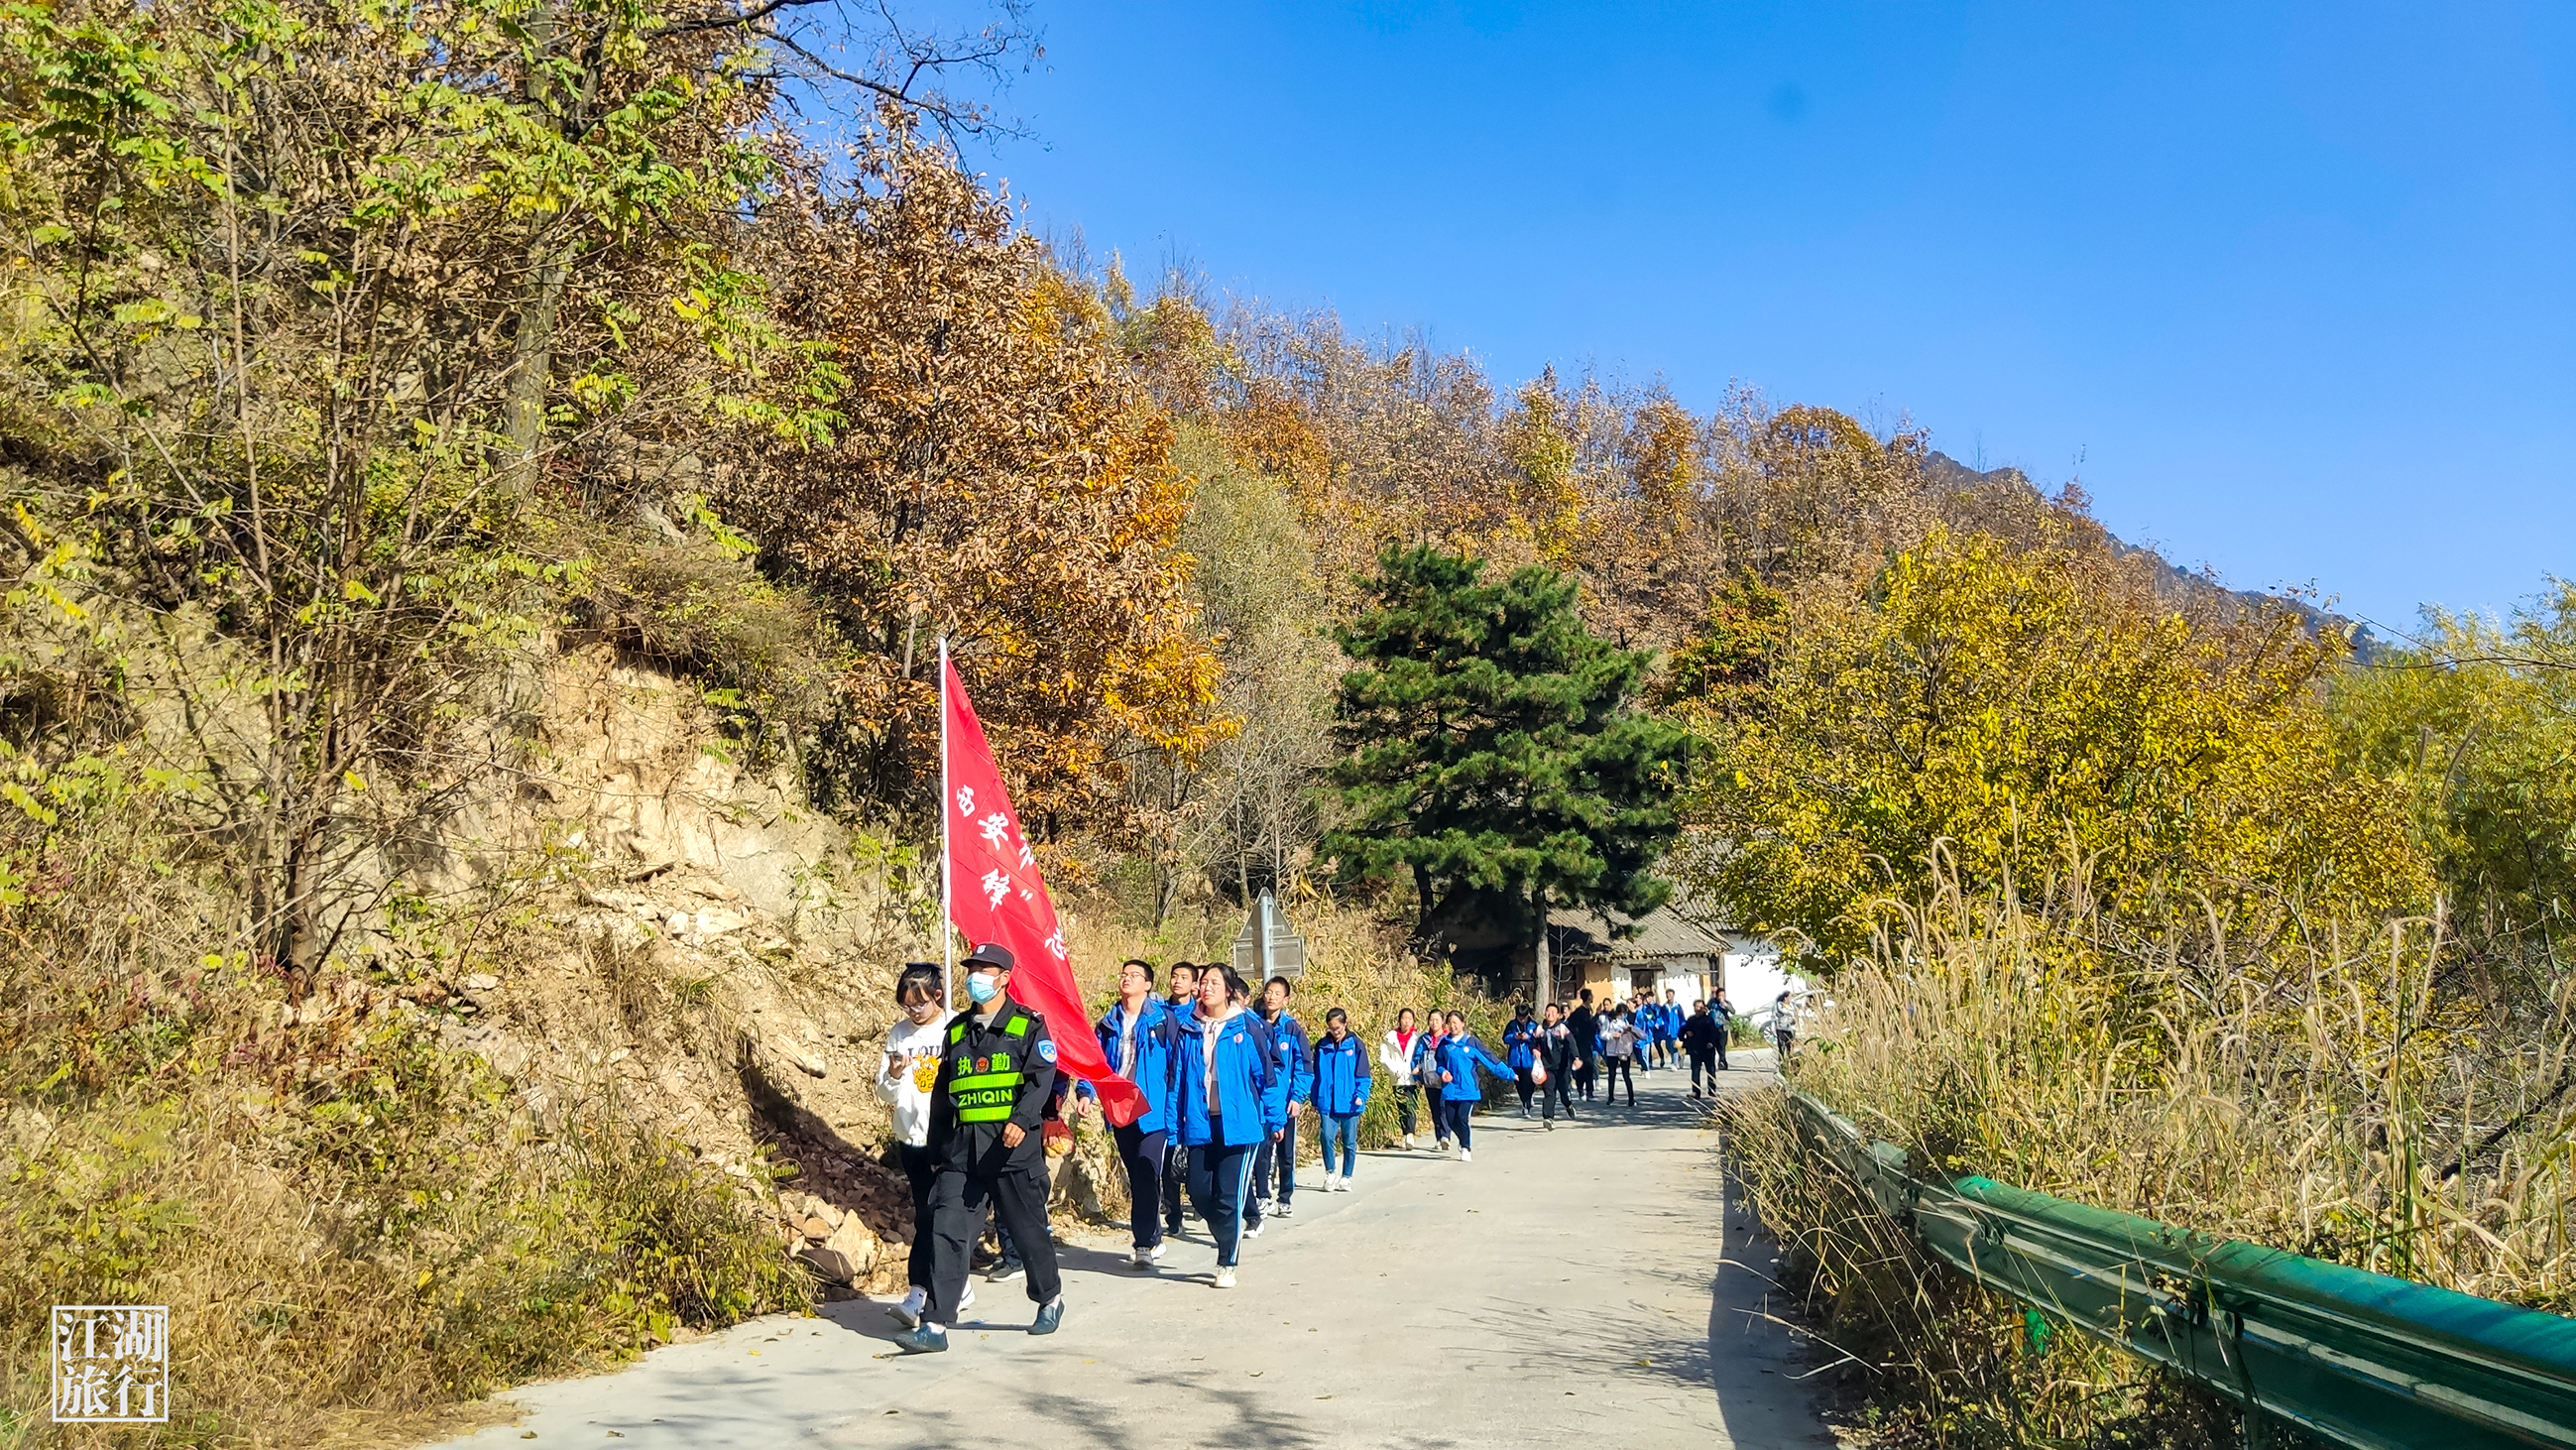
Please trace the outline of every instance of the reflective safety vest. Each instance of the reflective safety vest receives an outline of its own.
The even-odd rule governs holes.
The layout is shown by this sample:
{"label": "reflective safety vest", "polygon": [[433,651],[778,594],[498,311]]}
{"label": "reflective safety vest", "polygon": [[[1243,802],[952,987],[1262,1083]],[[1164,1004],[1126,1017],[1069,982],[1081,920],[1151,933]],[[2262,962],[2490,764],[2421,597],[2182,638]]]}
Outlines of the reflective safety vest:
{"label": "reflective safety vest", "polygon": [[[949,1088],[958,1123],[969,1124],[1005,1121],[1012,1115],[1020,1086],[1027,1077],[1024,1054],[1016,1047],[1011,1051],[997,1052],[983,1058],[959,1061],[959,1071],[952,1077]],[[1027,1036],[1030,1019],[1023,1013],[1013,1013],[1001,1030],[1016,1043]],[[952,1050],[963,1040],[969,1027],[963,1014],[950,1026],[948,1040]]]}

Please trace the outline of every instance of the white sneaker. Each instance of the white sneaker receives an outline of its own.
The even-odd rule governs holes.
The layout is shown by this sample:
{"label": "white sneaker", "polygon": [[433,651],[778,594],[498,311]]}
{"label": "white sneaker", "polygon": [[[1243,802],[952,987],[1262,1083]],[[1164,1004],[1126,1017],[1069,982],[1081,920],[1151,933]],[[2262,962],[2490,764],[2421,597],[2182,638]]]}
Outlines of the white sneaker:
{"label": "white sneaker", "polygon": [[1349,1175],[1344,1175],[1338,1181],[1333,1191],[1344,1193],[1351,1191]]}
{"label": "white sneaker", "polygon": [[960,1312],[973,1305],[976,1297],[970,1283],[964,1287],[959,1301],[954,1310]]}
{"label": "white sneaker", "polygon": [[1246,1239],[1257,1238],[1262,1234],[1263,1224],[1256,1222],[1245,1225],[1242,1229],[1239,1236]]}
{"label": "white sneaker", "polygon": [[1415,1148],[1415,1144],[1413,1135],[1405,1134],[1402,1141],[1404,1150],[1411,1151]]}
{"label": "white sneaker", "polygon": [[1149,1262],[1161,1260],[1165,1255],[1167,1247],[1166,1243],[1158,1242],[1145,1252]]}
{"label": "white sneaker", "polygon": [[889,1313],[908,1328],[918,1327],[920,1316],[926,1305],[926,1289],[917,1285],[911,1287],[904,1299],[897,1304],[889,1307]]}
{"label": "white sneaker", "polygon": [[1329,1192],[1340,1192],[1340,1179],[1338,1175],[1329,1173],[1325,1176],[1324,1191]]}
{"label": "white sneaker", "polygon": [[1212,1287],[1219,1289],[1231,1289],[1236,1286],[1235,1271],[1232,1266],[1219,1266],[1216,1271]]}
{"label": "white sneaker", "polygon": [[1462,1148],[1459,1153],[1459,1162],[1464,1163],[1472,1162],[1472,1151]]}
{"label": "white sneaker", "polygon": [[1132,1267],[1142,1269],[1151,1267],[1153,1260],[1153,1256],[1149,1250],[1141,1247],[1132,1250],[1130,1263]]}

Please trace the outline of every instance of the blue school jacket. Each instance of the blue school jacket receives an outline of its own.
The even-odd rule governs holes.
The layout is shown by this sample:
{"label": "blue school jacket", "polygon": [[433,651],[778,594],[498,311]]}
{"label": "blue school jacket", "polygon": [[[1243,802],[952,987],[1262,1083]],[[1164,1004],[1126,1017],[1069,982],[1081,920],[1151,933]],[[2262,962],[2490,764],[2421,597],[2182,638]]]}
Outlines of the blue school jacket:
{"label": "blue school jacket", "polygon": [[1337,1044],[1329,1033],[1315,1041],[1311,1059],[1312,1102],[1319,1112],[1334,1116],[1349,1116],[1363,1112],[1371,1095],[1372,1079],[1369,1054],[1357,1034],[1348,1034]]}
{"label": "blue school jacket", "polygon": [[1474,1074],[1480,1066],[1497,1077],[1509,1081],[1512,1077],[1511,1069],[1493,1056],[1470,1036],[1444,1039],[1439,1050],[1439,1069],[1451,1073],[1452,1081],[1439,1085],[1443,1101],[1473,1101],[1483,1096]]}
{"label": "blue school jacket", "polygon": [[[1139,1016],[1133,1081],[1146,1097],[1149,1109],[1133,1125],[1141,1134],[1170,1130],[1176,1125],[1172,1110],[1175,1068],[1180,1038],[1179,1016],[1163,999],[1149,999]],[[1113,1003],[1095,1030],[1103,1053],[1113,1071],[1117,1068],[1122,1051],[1121,1035],[1125,1029],[1124,1003]],[[1087,1082],[1077,1086],[1085,1097],[1096,1096]]]}
{"label": "blue school jacket", "polygon": [[1537,1041],[1541,1026],[1534,1018],[1527,1022],[1516,1020],[1506,1027],[1503,1037],[1508,1065],[1515,1073],[1526,1072],[1535,1062]]}
{"label": "blue school jacket", "polygon": [[[1279,1069],[1270,1033],[1251,1011],[1241,1011],[1212,1024],[1194,1009],[1176,1018],[1179,1029],[1174,1070],[1173,1112],[1185,1147],[1215,1143],[1232,1147],[1257,1143],[1285,1124],[1284,1098],[1273,1091]],[[1216,1035],[1215,1101],[1211,1112],[1205,1069],[1205,1043],[1209,1033]]]}
{"label": "blue school jacket", "polygon": [[[1310,1103],[1312,1099],[1311,1041],[1294,1016],[1283,1010],[1276,1020],[1265,1024],[1273,1039],[1274,1052],[1281,1071],[1279,1081],[1274,1090],[1280,1099],[1283,1120],[1287,1102]],[[1261,1020],[1254,1010],[1255,1021]]]}

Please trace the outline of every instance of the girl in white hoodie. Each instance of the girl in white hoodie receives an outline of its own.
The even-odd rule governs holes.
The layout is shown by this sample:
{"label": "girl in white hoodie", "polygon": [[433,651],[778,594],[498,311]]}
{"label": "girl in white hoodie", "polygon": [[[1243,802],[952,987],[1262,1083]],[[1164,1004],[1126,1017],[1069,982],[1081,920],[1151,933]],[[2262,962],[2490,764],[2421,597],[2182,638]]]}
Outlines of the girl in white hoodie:
{"label": "girl in white hoodie", "polygon": [[[932,1239],[928,1201],[937,1166],[927,1145],[932,1090],[944,1050],[943,1033],[952,1016],[942,1005],[942,967],[932,963],[907,963],[895,989],[895,999],[904,1014],[892,1027],[876,1077],[877,1096],[893,1108],[899,1155],[911,1189],[915,1219],[909,1259],[909,1292],[891,1312],[909,1327],[916,1324],[926,1299],[931,1273]],[[969,1286],[958,1307],[962,1309],[973,1297]]]}
{"label": "girl in white hoodie", "polygon": [[1407,1008],[1399,1011],[1396,1027],[1383,1036],[1378,1057],[1392,1084],[1406,1150],[1412,1149],[1416,1125],[1416,1105],[1420,1090],[1414,1073],[1414,1062],[1418,1036],[1413,1009]]}

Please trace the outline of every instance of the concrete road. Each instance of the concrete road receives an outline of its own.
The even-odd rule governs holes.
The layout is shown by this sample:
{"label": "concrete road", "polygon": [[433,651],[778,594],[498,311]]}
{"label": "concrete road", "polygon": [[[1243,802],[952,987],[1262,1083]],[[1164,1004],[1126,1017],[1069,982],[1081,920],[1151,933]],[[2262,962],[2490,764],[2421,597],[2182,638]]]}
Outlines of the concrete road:
{"label": "concrete road", "polygon": [[[773,1317],[658,1353],[618,1373],[516,1391],[522,1417],[454,1444],[480,1447],[620,1444],[621,1450],[736,1446],[921,1447],[1047,1444],[1073,1450],[1143,1450],[1147,1447],[1575,1446],[1826,1447],[1834,1444],[1800,1381],[1806,1356],[1764,1312],[1772,1256],[1726,1202],[1717,1159],[1679,1070],[1647,1076],[1635,1107],[1598,1108],[1550,1133],[1510,1112],[1478,1119],[1472,1164],[1422,1153],[1363,1154],[1351,1193],[1320,1194],[1320,1169],[1303,1167],[1295,1214],[1245,1245],[1237,1290],[1212,1289],[1213,1248],[1195,1230],[1151,1276],[1125,1267],[1121,1240],[1066,1247],[1068,1317],[1055,1337],[1030,1339],[1023,1285],[985,1285],[947,1354],[905,1359],[890,1352],[897,1325],[876,1302],[834,1304],[819,1318]],[[1733,1087],[1768,1080],[1740,1066]]]}

